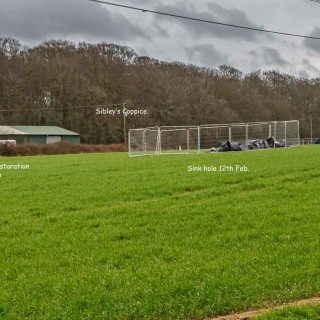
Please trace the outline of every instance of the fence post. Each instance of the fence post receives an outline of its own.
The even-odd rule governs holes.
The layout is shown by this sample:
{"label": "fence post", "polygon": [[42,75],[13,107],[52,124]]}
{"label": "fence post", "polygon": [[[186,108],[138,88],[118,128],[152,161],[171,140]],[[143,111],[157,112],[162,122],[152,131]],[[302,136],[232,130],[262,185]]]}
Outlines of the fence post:
{"label": "fence post", "polygon": [[275,128],[274,126],[275,130],[274,128],[274,148],[276,148],[276,142],[277,128],[277,122],[278,124],[277,120],[274,124]]}
{"label": "fence post", "polygon": [[300,130],[300,121],[298,121],[298,145],[301,145]]}
{"label": "fence post", "polygon": [[189,127],[187,130],[187,152],[190,153],[190,136]]}
{"label": "fence post", "polygon": [[273,124],[269,123],[269,137],[273,136],[272,135],[272,125]]}
{"label": "fence post", "polygon": [[128,133],[128,147],[129,157],[131,157],[131,128]]}
{"label": "fence post", "polygon": [[310,131],[311,144],[313,144],[313,121],[312,116],[309,116]]}
{"label": "fence post", "polygon": [[287,123],[285,120],[285,147],[287,147]]}
{"label": "fence post", "polygon": [[201,140],[200,135],[200,126],[198,126],[198,147],[197,145],[198,149],[198,154],[201,153],[201,143],[200,138]]}
{"label": "fence post", "polygon": [[157,131],[157,135],[156,150],[156,154],[159,154],[159,140],[160,128],[158,127]]}
{"label": "fence post", "polygon": [[162,153],[162,143],[161,139],[162,131],[160,126],[159,128],[159,155],[163,154]]}
{"label": "fence post", "polygon": [[143,144],[144,154],[146,155],[147,154],[146,145],[146,129],[144,129],[143,132]]}
{"label": "fence post", "polygon": [[229,127],[229,138],[230,144],[232,141],[232,130],[230,125]]}
{"label": "fence post", "polygon": [[248,125],[248,123],[246,123],[246,146],[248,151],[249,141],[248,143],[249,138]]}

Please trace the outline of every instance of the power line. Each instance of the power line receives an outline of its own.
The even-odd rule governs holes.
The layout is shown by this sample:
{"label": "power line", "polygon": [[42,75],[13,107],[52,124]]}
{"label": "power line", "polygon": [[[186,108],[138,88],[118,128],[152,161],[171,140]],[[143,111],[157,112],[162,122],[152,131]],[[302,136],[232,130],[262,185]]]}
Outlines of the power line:
{"label": "power line", "polygon": [[[88,1],[99,3],[106,5],[118,7],[138,11],[145,13],[151,13],[164,16],[168,16],[173,18],[177,18],[187,20],[205,23],[223,26],[228,27],[237,28],[252,31],[274,34],[287,36],[301,38],[317,40],[320,40],[320,37],[303,35],[272,30],[263,29],[251,27],[232,24],[219,22],[215,21],[192,17],[185,16],[171,13],[158,11],[137,7],[119,4],[114,3],[101,0],[90,0]],[[310,1],[320,2],[320,1],[312,0]]]}

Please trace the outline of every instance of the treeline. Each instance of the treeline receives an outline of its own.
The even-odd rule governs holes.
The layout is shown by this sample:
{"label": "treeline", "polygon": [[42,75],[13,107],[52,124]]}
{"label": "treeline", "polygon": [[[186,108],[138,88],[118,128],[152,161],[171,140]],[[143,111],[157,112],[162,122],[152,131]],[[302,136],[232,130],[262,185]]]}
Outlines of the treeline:
{"label": "treeline", "polygon": [[[76,44],[64,41],[49,41],[32,48],[23,47],[16,39],[0,39],[0,125],[57,125],[80,133],[83,142],[95,144],[108,143],[120,143],[124,141],[124,129],[136,127],[164,125],[183,125],[236,122],[297,119],[302,120],[302,136],[310,137],[310,124],[313,123],[313,136],[320,136],[320,79],[304,79],[273,71],[245,74],[229,66],[221,66],[213,70],[176,62],[170,63],[139,56],[130,48],[106,43],[94,44],[82,43]],[[128,117],[125,122],[121,115],[109,116],[97,115],[95,107],[82,107],[104,105],[110,109],[121,108],[126,101],[128,109],[140,108],[148,110],[148,115]]]}

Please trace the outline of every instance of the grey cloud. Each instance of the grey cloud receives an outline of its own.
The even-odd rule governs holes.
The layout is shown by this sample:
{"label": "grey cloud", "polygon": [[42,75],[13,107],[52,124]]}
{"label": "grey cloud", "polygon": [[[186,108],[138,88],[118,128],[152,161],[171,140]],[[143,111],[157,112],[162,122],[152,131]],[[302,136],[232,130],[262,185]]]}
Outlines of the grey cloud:
{"label": "grey cloud", "polygon": [[208,44],[202,44],[191,47],[185,49],[187,56],[188,59],[193,63],[197,63],[203,66],[209,67],[213,68],[223,64],[228,64],[228,59],[226,55],[221,53],[215,49],[212,45]]}
{"label": "grey cloud", "polygon": [[250,51],[250,55],[255,59],[258,64],[269,65],[275,65],[283,67],[289,65],[289,64],[281,55],[279,51],[273,48],[267,47],[262,47],[257,50]]}
{"label": "grey cloud", "polygon": [[141,48],[137,48],[136,51],[139,56],[143,56],[152,57],[151,53],[145,48],[143,47],[139,47]]}
{"label": "grey cloud", "polygon": [[165,38],[168,38],[169,37],[169,33],[167,29],[164,27],[158,24],[157,25],[156,23],[154,28],[159,35]]}
{"label": "grey cloud", "polygon": [[[261,26],[257,25],[250,21],[245,12],[235,9],[228,9],[211,2],[201,10],[197,10],[184,2],[177,2],[176,4],[170,5],[158,5],[155,10],[173,13],[179,15],[198,18],[225,23],[237,24],[239,25],[257,28],[264,28]],[[258,36],[264,35],[266,38],[270,36],[263,34],[258,34],[257,32],[223,26],[204,23],[182,19],[176,19],[169,17],[163,17],[161,21],[165,20],[181,24],[191,33],[199,37],[206,37],[209,35],[214,35],[223,39],[240,39],[250,41],[254,41]]]}
{"label": "grey cloud", "polygon": [[298,72],[298,76],[302,78],[308,79],[312,78],[312,77],[309,72],[308,72],[305,70],[300,70],[302,71]]}
{"label": "grey cloud", "polygon": [[319,77],[320,75],[320,70],[315,66],[307,59],[305,59],[307,58],[303,59],[302,64],[303,70],[300,71],[300,75],[306,78],[315,77]]}
{"label": "grey cloud", "polygon": [[[198,63],[204,66],[212,67],[222,64],[228,64],[247,72],[254,70],[274,68],[286,72],[302,72],[319,75],[319,71],[316,67],[320,66],[319,54],[320,48],[320,41],[314,40],[297,41],[250,31],[166,17],[111,7],[83,0],[0,0],[0,37],[13,37],[30,46],[44,40],[63,39],[75,41],[97,42],[104,41],[127,45],[137,50],[140,54],[154,57],[161,60],[178,61],[188,60],[193,63]],[[305,34],[310,31],[310,26],[317,26],[320,7],[311,3],[307,6],[300,0],[290,0],[291,7],[297,8],[288,14],[288,1],[274,3],[263,1],[245,0],[239,1],[201,0],[196,1],[170,0],[120,0],[116,2],[155,10],[164,11],[211,20],[260,28],[266,23],[270,29]],[[320,35],[320,26],[312,30],[311,35]],[[312,65],[309,60],[303,62],[303,58],[311,58]]]}
{"label": "grey cloud", "polygon": [[31,1],[19,0],[14,1],[10,0],[1,0],[0,21],[0,35],[14,37],[29,42],[33,42],[54,37],[65,38],[81,38],[85,37],[94,40],[106,40],[113,39],[122,40],[131,39],[135,37],[146,38],[146,33],[141,30],[137,25],[132,23],[120,12],[111,12],[99,4],[87,1],[67,0],[59,0],[51,1],[35,0]]}
{"label": "grey cloud", "polygon": [[[320,41],[315,39],[305,39],[304,42],[305,46],[310,49],[317,52],[320,52]],[[309,35],[310,36],[316,37],[320,37],[320,28],[316,27]]]}

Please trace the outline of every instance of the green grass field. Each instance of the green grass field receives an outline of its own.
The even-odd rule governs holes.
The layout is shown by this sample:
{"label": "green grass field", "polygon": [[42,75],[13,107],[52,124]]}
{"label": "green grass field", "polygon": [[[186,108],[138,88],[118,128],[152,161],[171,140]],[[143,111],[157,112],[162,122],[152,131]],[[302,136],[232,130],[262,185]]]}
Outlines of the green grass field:
{"label": "green grass field", "polygon": [[320,318],[320,306],[312,306],[314,307],[307,306],[309,307],[304,307],[290,308],[275,312],[259,317],[255,318],[255,320],[319,320]]}
{"label": "green grass field", "polygon": [[[122,320],[137,319],[197,319],[281,303],[313,296],[320,292],[320,212],[320,147],[311,146],[284,150],[184,156],[166,156],[128,159],[127,154],[94,154],[13,158],[0,158],[0,164],[27,163],[32,167],[29,171],[0,171],[1,210],[0,219],[0,319],[55,319],[59,320],[102,319]],[[251,172],[188,172],[188,165],[246,165]]]}

